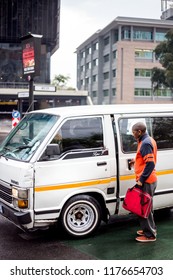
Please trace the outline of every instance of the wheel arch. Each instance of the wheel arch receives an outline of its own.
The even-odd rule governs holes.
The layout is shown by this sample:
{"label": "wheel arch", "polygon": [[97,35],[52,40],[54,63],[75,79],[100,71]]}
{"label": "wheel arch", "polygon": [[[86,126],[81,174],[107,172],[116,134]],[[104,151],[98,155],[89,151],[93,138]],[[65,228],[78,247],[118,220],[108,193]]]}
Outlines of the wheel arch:
{"label": "wheel arch", "polygon": [[101,214],[101,219],[106,222],[108,221],[108,217],[109,215],[107,207],[106,209],[106,204],[104,198],[102,194],[98,192],[80,192],[76,193],[69,197],[68,198],[63,205],[61,209],[61,213],[62,211],[62,210],[69,201],[71,199],[75,197],[80,195],[84,195],[89,196],[95,199],[99,205],[100,206]]}

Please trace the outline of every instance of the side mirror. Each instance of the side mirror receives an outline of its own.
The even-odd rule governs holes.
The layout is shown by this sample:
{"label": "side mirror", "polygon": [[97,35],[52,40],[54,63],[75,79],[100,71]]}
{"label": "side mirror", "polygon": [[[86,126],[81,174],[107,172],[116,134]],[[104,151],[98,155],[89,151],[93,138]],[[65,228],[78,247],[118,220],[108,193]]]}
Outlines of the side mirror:
{"label": "side mirror", "polygon": [[49,144],[46,149],[45,151],[45,155],[49,157],[60,155],[60,149],[59,144]]}
{"label": "side mirror", "polygon": [[39,161],[44,161],[55,160],[59,158],[60,152],[60,148],[59,144],[48,144],[45,151],[44,152]]}

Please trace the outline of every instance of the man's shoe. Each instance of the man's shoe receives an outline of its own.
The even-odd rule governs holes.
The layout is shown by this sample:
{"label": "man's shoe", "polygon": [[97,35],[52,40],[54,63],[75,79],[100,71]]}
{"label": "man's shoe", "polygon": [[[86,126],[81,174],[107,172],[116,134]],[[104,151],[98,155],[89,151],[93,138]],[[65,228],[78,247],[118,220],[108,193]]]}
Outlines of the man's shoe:
{"label": "man's shoe", "polygon": [[145,235],[144,234],[143,230],[138,230],[137,233],[137,235],[141,236]]}
{"label": "man's shoe", "polygon": [[[145,235],[143,231],[144,230],[138,230],[137,233],[137,235],[141,236]],[[157,236],[157,232],[155,230],[155,236]]]}
{"label": "man's shoe", "polygon": [[136,237],[136,241],[142,242],[146,243],[144,242],[152,242],[156,241],[156,238],[154,237],[147,237],[144,235],[142,236],[140,236]]}

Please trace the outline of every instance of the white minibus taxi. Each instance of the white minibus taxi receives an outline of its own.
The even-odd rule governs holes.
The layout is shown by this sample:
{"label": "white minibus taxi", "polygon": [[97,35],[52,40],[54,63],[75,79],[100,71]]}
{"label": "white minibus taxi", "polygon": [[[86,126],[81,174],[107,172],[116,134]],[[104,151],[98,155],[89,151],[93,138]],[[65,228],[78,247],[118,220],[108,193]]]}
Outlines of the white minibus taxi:
{"label": "white minibus taxi", "polygon": [[164,104],[158,105],[154,104],[136,105],[98,105],[55,108],[51,108],[27,113],[19,123],[7,136],[0,146],[0,213],[23,230],[34,230],[48,227],[58,223],[69,234],[75,237],[84,237],[94,232],[99,226],[101,221],[108,221],[110,216],[117,215],[130,214],[121,206],[127,189],[135,184],[134,171],[130,169],[129,160],[135,157],[137,144],[131,132],[131,126],[140,120],[146,124],[148,133],[156,140],[158,147],[158,161],[156,167],[158,178],[158,185],[154,198],[154,209],[158,209],[173,206],[173,106]]}

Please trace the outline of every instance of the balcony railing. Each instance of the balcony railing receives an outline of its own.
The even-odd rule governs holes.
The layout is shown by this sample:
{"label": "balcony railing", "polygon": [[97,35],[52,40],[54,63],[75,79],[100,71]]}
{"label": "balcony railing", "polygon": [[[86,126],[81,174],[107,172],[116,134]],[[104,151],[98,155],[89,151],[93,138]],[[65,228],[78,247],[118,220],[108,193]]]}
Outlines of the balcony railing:
{"label": "balcony railing", "polygon": [[29,84],[26,82],[0,82],[0,88],[18,88],[27,89],[29,88]]}

